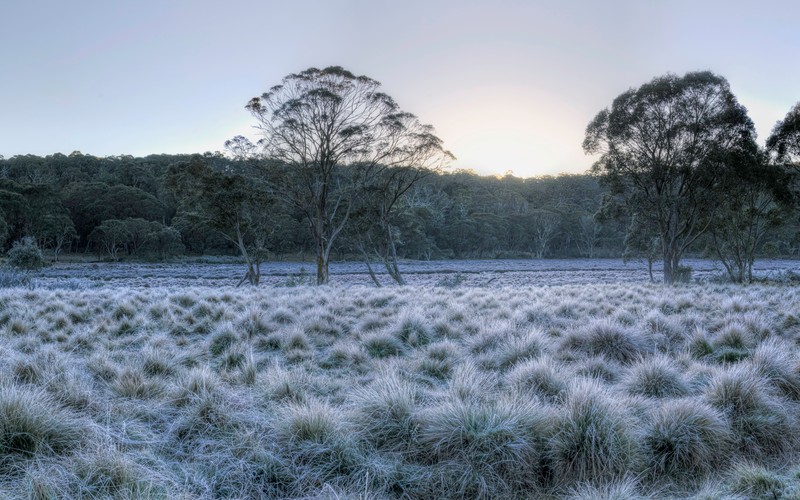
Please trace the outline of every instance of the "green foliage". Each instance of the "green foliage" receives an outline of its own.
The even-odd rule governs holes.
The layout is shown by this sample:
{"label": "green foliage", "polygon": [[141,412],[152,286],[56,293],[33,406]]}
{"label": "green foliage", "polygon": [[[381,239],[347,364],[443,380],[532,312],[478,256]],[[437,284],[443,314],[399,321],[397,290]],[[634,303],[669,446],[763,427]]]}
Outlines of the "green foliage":
{"label": "green foliage", "polygon": [[9,264],[13,267],[26,270],[40,270],[45,264],[43,255],[34,238],[30,237],[26,237],[16,241],[8,252]]}
{"label": "green foliage", "polygon": [[720,172],[731,157],[756,149],[754,126],[744,107],[739,104],[725,79],[710,72],[693,72],[681,77],[670,74],[656,78],[638,88],[626,91],[614,100],[611,107],[600,112],[588,126],[583,146],[586,153],[601,154],[592,170],[601,176],[613,194],[622,197],[626,213],[638,216],[639,226],[658,233],[663,244],[664,278],[666,283],[675,283],[681,257],[709,226],[705,221],[714,213],[716,194],[725,193],[719,182]]}

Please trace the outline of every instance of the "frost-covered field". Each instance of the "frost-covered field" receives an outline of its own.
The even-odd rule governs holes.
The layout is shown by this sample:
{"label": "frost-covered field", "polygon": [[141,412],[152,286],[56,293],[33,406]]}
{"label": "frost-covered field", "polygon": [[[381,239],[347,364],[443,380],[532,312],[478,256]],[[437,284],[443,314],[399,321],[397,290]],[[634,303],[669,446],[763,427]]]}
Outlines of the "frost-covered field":
{"label": "frost-covered field", "polygon": [[[422,261],[410,261],[401,263],[401,269],[409,285],[517,286],[612,283],[644,283],[650,281],[646,264],[640,261],[624,262],[620,259],[587,259],[549,260]],[[35,280],[40,286],[51,287],[67,286],[74,287],[101,286],[105,285],[134,287],[187,286],[209,286],[214,287],[235,285],[246,271],[242,264],[159,264],[99,263],[95,264],[60,264],[47,268]],[[304,284],[312,281],[315,268],[311,263],[268,262],[262,265],[262,284],[278,286]],[[357,261],[331,264],[332,281],[341,285],[372,285],[365,264]],[[800,262],[795,260],[761,260],[756,262],[755,275],[761,278],[777,278],[792,270],[800,270]],[[683,263],[692,267],[694,280],[707,281],[723,275],[725,271],[720,264],[709,260],[689,259]],[[392,282],[377,263],[373,266],[383,284]],[[655,280],[662,280],[660,264],[654,267]]]}
{"label": "frost-covered field", "polygon": [[672,288],[646,284],[601,284],[576,286],[475,288],[409,287],[380,289],[356,286],[237,289],[191,288],[5,289],[0,294],[0,497],[45,498],[144,497],[171,498],[483,498],[601,497],[796,498],[800,493],[800,354],[800,289],[783,286],[692,285]]}

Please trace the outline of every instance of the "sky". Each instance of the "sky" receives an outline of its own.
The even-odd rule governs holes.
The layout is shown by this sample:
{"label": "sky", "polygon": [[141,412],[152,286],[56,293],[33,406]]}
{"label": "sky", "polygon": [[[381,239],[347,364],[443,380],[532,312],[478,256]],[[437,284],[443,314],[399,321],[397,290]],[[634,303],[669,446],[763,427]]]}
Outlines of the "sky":
{"label": "sky", "polygon": [[188,153],[223,150],[223,141],[240,134],[257,139],[254,120],[243,107],[248,100],[280,82],[284,76],[312,67],[340,66],[378,80],[401,107],[432,126],[457,159],[452,166],[488,175],[510,172],[522,177],[586,172],[596,158],[584,154],[581,147],[587,123],[619,94],[663,74],[710,70],[727,78],[739,101],[749,110],[762,144],[773,127],[800,98],[800,3],[795,0],[518,0],[226,0],[1,0],[0,5],[0,156],[80,152],[101,156],[128,154]]}

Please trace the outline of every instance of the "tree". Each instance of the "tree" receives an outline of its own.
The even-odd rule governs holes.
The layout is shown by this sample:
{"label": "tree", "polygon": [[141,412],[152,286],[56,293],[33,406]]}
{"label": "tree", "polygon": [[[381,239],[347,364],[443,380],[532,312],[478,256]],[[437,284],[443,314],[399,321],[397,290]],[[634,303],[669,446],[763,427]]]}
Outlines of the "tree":
{"label": "tree", "polygon": [[711,250],[724,266],[732,281],[738,283],[751,282],[753,278],[752,269],[756,254],[761,247],[765,236],[769,230],[780,226],[791,212],[793,199],[790,189],[791,180],[787,172],[783,167],[770,163],[767,154],[754,150],[746,154],[742,154],[731,158],[726,170],[720,176],[720,195],[717,199],[717,206],[710,229],[710,244]]}
{"label": "tree", "polygon": [[796,166],[800,166],[800,103],[796,103],[793,107],[782,121],[777,122],[771,134],[766,143],[768,150],[774,154],[778,160]]}
{"label": "tree", "polygon": [[694,72],[684,76],[666,75],[622,94],[613,101],[611,109],[602,110],[588,126],[583,146],[587,154],[601,154],[593,168],[594,173],[600,174],[613,193],[622,195],[627,205],[633,208],[646,226],[655,225],[661,242],[664,264],[664,282],[674,283],[683,253],[709,228],[714,208],[712,192],[715,188],[718,173],[731,153],[751,148],[755,137],[754,127],[744,107],[738,103],[725,79],[709,72]]}
{"label": "tree", "polygon": [[648,267],[648,273],[650,281],[654,283],[653,269],[653,265],[659,256],[663,254],[661,247],[661,240],[658,235],[656,228],[646,226],[646,223],[637,214],[633,214],[630,219],[630,223],[627,230],[624,241],[623,261],[626,262],[633,259],[642,258],[646,260]]}
{"label": "tree", "polygon": [[548,250],[548,246],[556,234],[559,224],[558,214],[548,210],[542,209],[532,210],[529,216],[531,227],[532,240],[531,244],[532,252],[537,259],[542,259]]}
{"label": "tree", "polygon": [[[328,269],[331,250],[348,220],[361,188],[372,181],[384,169],[392,167],[410,167],[435,168],[453,156],[442,148],[441,140],[434,135],[432,127],[421,124],[414,115],[401,111],[393,99],[379,90],[380,83],[365,76],[357,76],[340,67],[314,68],[286,76],[281,83],[260,96],[250,100],[246,107],[256,119],[263,138],[258,142],[273,169],[277,173],[275,190],[303,213],[309,224],[315,248],[318,285],[329,281]],[[246,145],[236,144],[238,150],[247,150]]]}
{"label": "tree", "polygon": [[397,247],[401,221],[405,207],[401,202],[406,193],[420,180],[432,172],[430,169],[413,166],[400,166],[385,169],[376,174],[362,190],[360,207],[356,212],[355,245],[364,258],[373,281],[379,285],[370,264],[372,254],[380,259],[390,277],[399,285],[406,284],[399,268]]}
{"label": "tree", "polygon": [[246,281],[255,286],[260,283],[260,264],[267,256],[267,240],[274,224],[269,216],[273,208],[274,200],[268,193],[258,189],[250,179],[240,175],[227,175],[214,171],[203,157],[196,155],[190,161],[173,165],[168,172],[168,183],[180,200],[184,219],[197,221],[215,230],[238,249],[247,264],[247,270],[239,285]]}
{"label": "tree", "polygon": [[117,262],[120,258],[119,253],[125,249],[131,237],[128,226],[125,221],[114,219],[105,220],[93,230],[88,240],[97,242],[105,251],[113,262]]}

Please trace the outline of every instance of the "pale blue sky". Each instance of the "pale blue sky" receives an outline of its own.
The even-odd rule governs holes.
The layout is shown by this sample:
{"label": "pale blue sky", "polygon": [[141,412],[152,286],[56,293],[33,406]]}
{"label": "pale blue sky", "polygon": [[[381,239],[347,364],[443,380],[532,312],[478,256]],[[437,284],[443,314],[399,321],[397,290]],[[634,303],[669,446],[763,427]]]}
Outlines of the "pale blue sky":
{"label": "pale blue sky", "polygon": [[800,97],[800,1],[617,0],[613,1],[337,0],[258,1],[254,0],[2,0],[0,7],[0,155],[82,152],[97,155],[197,152],[222,149],[223,141],[237,134],[252,134],[253,120],[244,109],[246,102],[289,74],[314,66],[338,65],[379,80],[401,107],[431,124],[459,160],[453,165],[487,174],[511,170],[522,176],[586,171],[594,159],[584,156],[581,145],[586,124],[618,94],[664,73],[708,69],[726,77],[755,122],[761,141]]}

